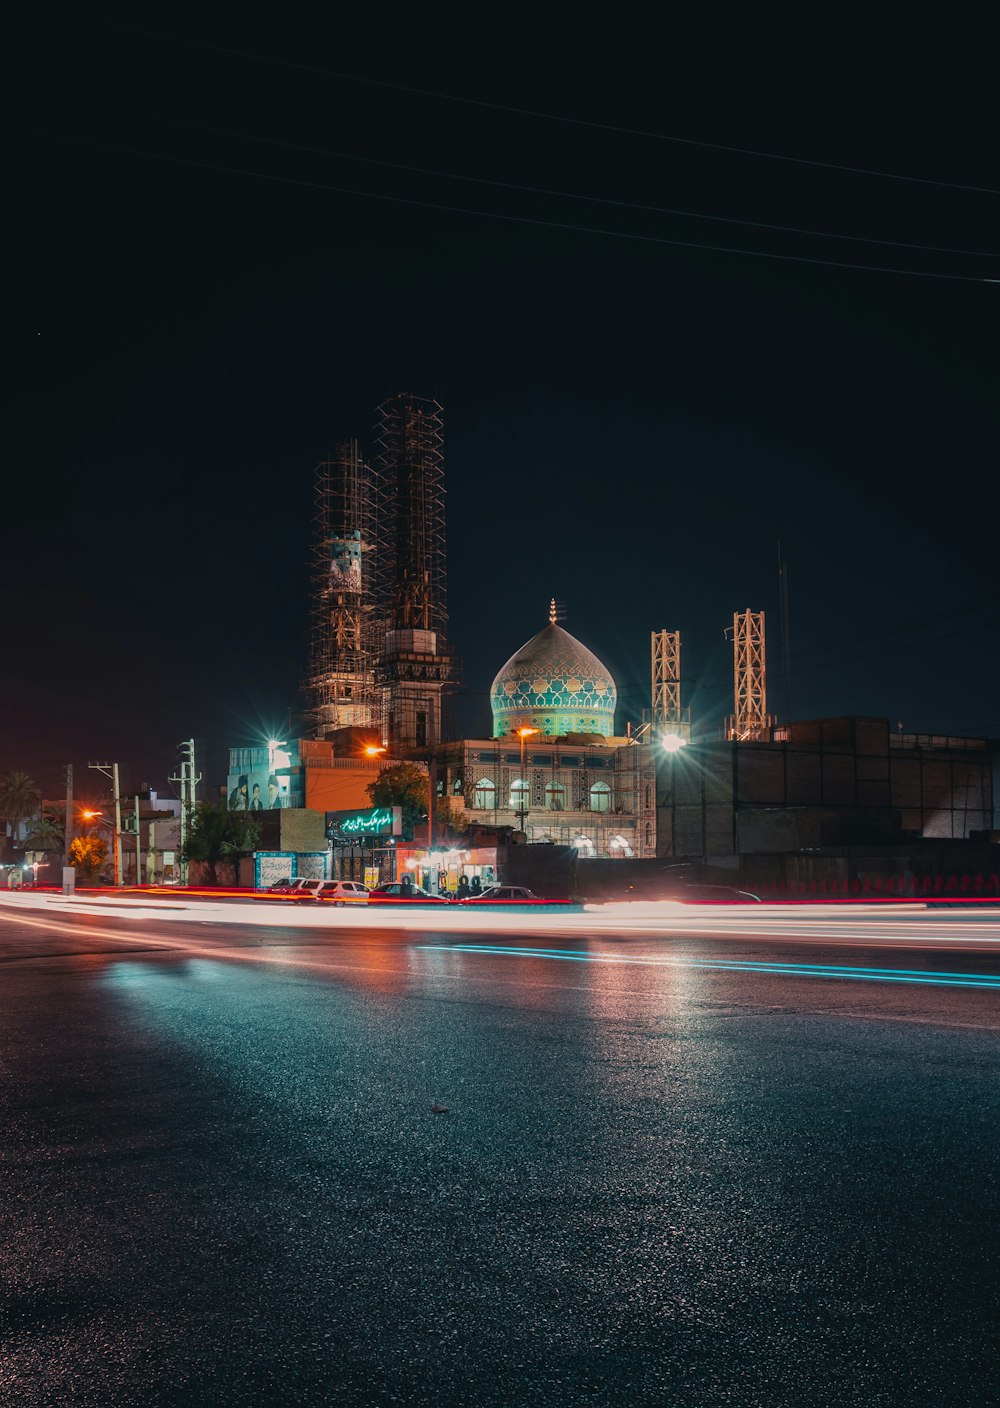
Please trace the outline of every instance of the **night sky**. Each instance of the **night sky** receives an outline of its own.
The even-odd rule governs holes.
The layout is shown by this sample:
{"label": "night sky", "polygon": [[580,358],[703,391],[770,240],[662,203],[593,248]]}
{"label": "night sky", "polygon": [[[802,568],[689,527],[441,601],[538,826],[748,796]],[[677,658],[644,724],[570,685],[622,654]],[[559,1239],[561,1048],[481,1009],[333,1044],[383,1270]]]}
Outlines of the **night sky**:
{"label": "night sky", "polygon": [[[377,401],[398,390],[437,397],[445,406],[451,632],[465,675],[456,718],[464,734],[489,734],[488,686],[502,662],[544,623],[550,595],[566,603],[566,626],[604,659],[620,684],[619,730],[647,704],[650,629],[681,629],[686,697],[698,725],[715,728],[731,706],[731,647],[723,633],[738,608],[767,610],[773,707],[782,708],[778,619],[778,537],[790,568],[791,715],[882,714],[909,731],[1000,732],[995,575],[1000,285],[999,197],[998,186],[988,46],[963,33],[845,35],[753,27],[646,33],[624,13],[591,30],[568,11],[525,27],[506,10],[373,19],[261,22],[105,7],[88,19],[49,9],[11,50],[15,107],[8,207],[4,713],[0,768],[24,767],[57,796],[65,761],[120,760],[125,786],[165,787],[180,738],[196,735],[215,783],[227,748],[296,726],[306,657],[312,469],[340,436],[369,440]],[[685,246],[689,244],[917,272],[874,272]],[[642,135],[641,131],[803,158],[794,163]],[[663,208],[823,232],[815,236],[663,213]]]}

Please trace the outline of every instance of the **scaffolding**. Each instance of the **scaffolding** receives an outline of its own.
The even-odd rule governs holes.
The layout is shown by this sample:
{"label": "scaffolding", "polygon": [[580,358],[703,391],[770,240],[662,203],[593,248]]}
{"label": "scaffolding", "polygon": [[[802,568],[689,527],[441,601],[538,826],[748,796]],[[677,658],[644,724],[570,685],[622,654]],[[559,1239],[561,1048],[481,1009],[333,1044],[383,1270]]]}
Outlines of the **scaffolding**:
{"label": "scaffolding", "polygon": [[443,644],[447,633],[444,458],[442,407],[437,401],[402,393],[384,400],[376,412],[377,529],[376,572],[372,582],[372,600],[378,614],[384,617],[387,629],[435,630]]}
{"label": "scaffolding", "polygon": [[674,734],[686,740],[690,738],[690,710],[683,709],[681,703],[680,632],[663,630],[651,634],[651,719],[654,733],[661,735],[665,733]]}
{"label": "scaffolding", "polygon": [[317,465],[315,473],[309,669],[306,687],[308,716],[314,736],[322,739],[341,727],[371,727],[378,719],[369,621],[373,615],[368,581],[375,530],[376,496],[374,476],[360,454],[357,440],[339,441],[333,454]]}
{"label": "scaffolding", "polygon": [[732,741],[762,741],[767,739],[773,721],[767,710],[765,633],[765,613],[747,610],[742,613],[734,613],[732,630],[734,650],[734,712],[726,721],[726,738]]}
{"label": "scaffolding", "polygon": [[383,401],[377,410],[376,453],[375,567],[370,584],[371,617],[368,632],[378,694],[378,722],[382,737],[391,748],[424,750],[438,744],[448,734],[448,703],[458,676],[447,645],[445,497],[442,406],[436,401],[402,392]]}

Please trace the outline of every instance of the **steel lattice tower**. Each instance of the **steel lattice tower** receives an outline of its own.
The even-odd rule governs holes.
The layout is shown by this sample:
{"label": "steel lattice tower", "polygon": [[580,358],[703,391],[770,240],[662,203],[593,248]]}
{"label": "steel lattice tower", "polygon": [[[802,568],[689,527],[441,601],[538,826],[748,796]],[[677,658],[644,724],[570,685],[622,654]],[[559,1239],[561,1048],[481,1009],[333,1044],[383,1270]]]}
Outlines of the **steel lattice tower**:
{"label": "steel lattice tower", "polygon": [[680,631],[663,631],[652,633],[651,642],[652,686],[652,718],[654,726],[681,723],[680,666]]}
{"label": "steel lattice tower", "polygon": [[765,613],[748,610],[742,613],[734,613],[733,624],[734,662],[734,714],[727,719],[726,734],[728,739],[738,741],[760,741],[768,738],[772,720],[767,711],[765,632]]}

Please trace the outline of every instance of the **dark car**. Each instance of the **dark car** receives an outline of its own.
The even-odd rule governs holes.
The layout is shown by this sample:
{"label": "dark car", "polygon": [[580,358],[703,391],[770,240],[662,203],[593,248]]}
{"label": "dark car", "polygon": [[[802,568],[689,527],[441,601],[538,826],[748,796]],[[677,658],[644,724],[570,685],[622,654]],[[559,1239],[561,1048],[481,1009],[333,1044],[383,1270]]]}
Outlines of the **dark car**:
{"label": "dark car", "polygon": [[472,894],[462,899],[459,903],[468,904],[483,904],[520,902],[525,903],[543,903],[544,901],[531,890],[526,887],[506,885],[488,887],[479,894]]}
{"label": "dark car", "polygon": [[725,885],[699,884],[679,886],[674,892],[664,897],[686,903],[722,904],[731,903],[761,903],[760,896]]}
{"label": "dark car", "polygon": [[524,908],[558,910],[564,912],[580,912],[583,907],[581,902],[565,898],[561,899],[541,897],[527,887],[510,885],[491,886],[480,894],[462,898],[459,902],[462,906],[471,905],[502,910]]}
{"label": "dark car", "polygon": [[286,898],[302,900],[311,900],[313,896],[310,887],[310,881],[305,877],[282,877],[263,892],[268,895],[274,895]]}
{"label": "dark car", "polygon": [[416,885],[404,885],[398,882],[393,882],[380,885],[370,890],[368,896],[368,903],[409,904],[413,903],[422,904],[449,904],[448,900],[441,896],[436,896]]}

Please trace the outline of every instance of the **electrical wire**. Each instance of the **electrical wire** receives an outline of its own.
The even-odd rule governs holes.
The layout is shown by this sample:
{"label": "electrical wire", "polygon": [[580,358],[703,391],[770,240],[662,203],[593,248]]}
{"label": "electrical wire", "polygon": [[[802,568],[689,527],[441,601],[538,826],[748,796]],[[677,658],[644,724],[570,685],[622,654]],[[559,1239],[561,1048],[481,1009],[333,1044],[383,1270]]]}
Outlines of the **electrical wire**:
{"label": "electrical wire", "polygon": [[816,257],[753,250],[601,228],[457,206],[266,173],[110,143],[76,135],[57,133],[59,140],[156,160],[298,187],[490,220],[633,241],[648,244],[692,249],[783,262],[791,262],[857,271],[888,274],[942,281],[978,284],[1000,283],[1000,279],[978,276],[862,264]]}
{"label": "electrical wire", "polygon": [[116,22],[90,16],[80,16],[87,22],[141,35],[145,37],[216,52],[364,85],[546,121],[657,141],[686,145],[734,154],[904,182],[1000,196],[1000,189],[893,172],[777,153],[638,129],[526,108],[332,70],[272,55],[265,55]]}
{"label": "electrical wire", "polygon": [[638,211],[645,213],[672,216],[792,234],[926,252],[995,259],[1000,258],[1000,252],[963,249],[840,233],[711,214],[523,184],[362,156],[255,134],[214,127],[184,119],[154,116],[153,120],[176,126],[346,161],[414,174],[483,185],[495,188]]}

